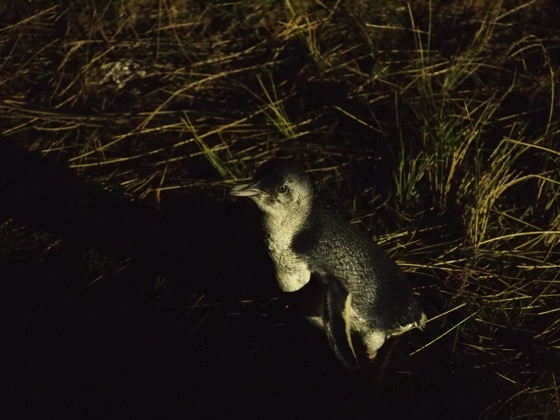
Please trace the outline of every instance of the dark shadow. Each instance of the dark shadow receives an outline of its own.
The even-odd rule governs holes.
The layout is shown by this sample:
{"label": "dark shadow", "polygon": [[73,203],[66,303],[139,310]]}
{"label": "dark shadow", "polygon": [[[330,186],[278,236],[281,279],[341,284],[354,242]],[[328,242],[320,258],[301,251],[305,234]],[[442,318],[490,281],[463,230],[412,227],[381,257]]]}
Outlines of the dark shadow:
{"label": "dark shadow", "polygon": [[[257,211],[250,203],[212,200],[204,196],[179,195],[159,210],[104,190],[51,159],[28,152],[4,140],[0,144],[0,221],[12,221],[38,236],[45,232],[63,240],[58,252],[30,256],[7,245],[5,254],[0,254],[2,277],[0,299],[7,362],[1,374],[9,389],[9,414],[24,418],[69,415],[98,417],[102,415],[147,418],[331,418],[402,418],[420,418],[442,413],[457,418],[470,416],[469,404],[480,397],[473,386],[465,385],[471,395],[453,406],[441,401],[444,394],[431,373],[438,372],[443,383],[456,383],[442,360],[435,371],[424,359],[413,359],[389,346],[377,364],[361,373],[347,373],[332,356],[324,334],[310,326],[291,310],[287,297],[278,292],[269,260],[262,244]],[[102,258],[127,262],[121,270],[92,282],[87,267],[87,255],[93,251]],[[381,368],[383,357],[391,357],[391,368],[385,371]],[[155,290],[164,279],[165,293]]]}

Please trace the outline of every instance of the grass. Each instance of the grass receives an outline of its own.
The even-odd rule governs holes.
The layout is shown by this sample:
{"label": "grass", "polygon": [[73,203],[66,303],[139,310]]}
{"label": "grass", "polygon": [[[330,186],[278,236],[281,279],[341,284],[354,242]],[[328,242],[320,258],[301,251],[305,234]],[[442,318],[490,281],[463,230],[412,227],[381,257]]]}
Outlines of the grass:
{"label": "grass", "polygon": [[[411,337],[410,354],[417,368],[443,357],[451,366],[468,366],[486,382],[484,389],[493,396],[477,408],[479,417],[522,418],[555,418],[560,416],[560,351],[558,316],[560,311],[560,174],[558,68],[560,61],[560,10],[554,0],[454,1],[382,1],[185,2],[105,1],[54,2],[47,0],[1,6],[0,127],[2,141],[53,160],[107,191],[134,202],[163,206],[189,194],[226,205],[226,190],[239,179],[249,177],[258,163],[278,154],[295,156],[312,172],[320,198],[376,235],[411,275],[431,320],[424,335]],[[17,249],[34,249],[40,259],[49,252],[39,243],[48,234],[6,216],[1,227],[4,236],[29,242],[24,248],[7,239],[2,247],[4,260],[19,258]],[[218,300],[200,306],[201,290],[192,292],[195,310],[207,312],[195,321],[197,334],[225,325],[230,305]],[[94,249],[85,249],[92,254],[83,263],[99,267],[107,278],[116,277],[128,260],[101,262]],[[267,313],[276,300],[250,300]],[[161,286],[166,275],[154,271],[154,282]],[[171,297],[149,294],[159,305]],[[193,304],[182,300],[171,305],[177,309]],[[83,277],[85,267],[72,271]],[[73,265],[83,258],[72,254]],[[63,238],[48,239],[57,245]]]}

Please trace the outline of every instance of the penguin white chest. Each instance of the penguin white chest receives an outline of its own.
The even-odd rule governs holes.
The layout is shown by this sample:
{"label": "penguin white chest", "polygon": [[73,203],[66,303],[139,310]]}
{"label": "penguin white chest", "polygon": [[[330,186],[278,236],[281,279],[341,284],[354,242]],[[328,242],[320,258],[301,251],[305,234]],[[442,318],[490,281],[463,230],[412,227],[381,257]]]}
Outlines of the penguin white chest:
{"label": "penguin white chest", "polygon": [[286,292],[297,291],[309,282],[311,274],[307,262],[295,254],[291,249],[291,243],[293,234],[281,229],[270,229],[267,236],[268,250],[275,265],[277,280],[281,289]]}

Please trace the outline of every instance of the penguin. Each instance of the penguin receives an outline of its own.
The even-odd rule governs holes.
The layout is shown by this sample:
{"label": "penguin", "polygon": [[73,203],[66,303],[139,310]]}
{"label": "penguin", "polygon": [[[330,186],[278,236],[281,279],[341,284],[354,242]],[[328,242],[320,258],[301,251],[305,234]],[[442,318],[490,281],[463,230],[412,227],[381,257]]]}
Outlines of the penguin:
{"label": "penguin", "polygon": [[285,292],[296,292],[309,283],[312,274],[319,279],[322,306],[320,315],[309,317],[312,323],[324,329],[330,346],[339,360],[348,368],[357,369],[363,366],[362,360],[372,361],[381,347],[387,339],[414,328],[424,329],[426,318],[404,273],[373,239],[363,231],[339,218],[315,202],[312,182],[305,170],[291,159],[273,158],[260,165],[249,183],[234,186],[230,191],[231,196],[249,197],[264,214],[263,224],[268,250],[275,267],[276,277],[280,289]]}

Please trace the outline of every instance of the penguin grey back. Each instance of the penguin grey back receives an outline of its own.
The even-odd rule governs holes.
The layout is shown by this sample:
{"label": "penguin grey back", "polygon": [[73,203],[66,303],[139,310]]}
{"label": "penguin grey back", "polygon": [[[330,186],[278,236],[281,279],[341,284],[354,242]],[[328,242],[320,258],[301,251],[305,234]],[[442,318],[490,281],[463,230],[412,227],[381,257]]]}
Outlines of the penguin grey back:
{"label": "penguin grey back", "polygon": [[343,221],[320,206],[315,206],[312,213],[306,224],[293,239],[293,247],[296,253],[308,255],[310,270],[319,274],[336,276],[353,296],[353,304],[367,323],[369,328],[379,329],[387,331],[389,335],[414,322],[421,319],[423,314],[405,274],[395,262],[365,232],[350,224]]}

